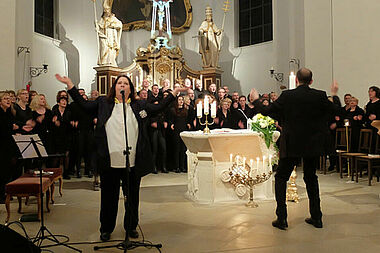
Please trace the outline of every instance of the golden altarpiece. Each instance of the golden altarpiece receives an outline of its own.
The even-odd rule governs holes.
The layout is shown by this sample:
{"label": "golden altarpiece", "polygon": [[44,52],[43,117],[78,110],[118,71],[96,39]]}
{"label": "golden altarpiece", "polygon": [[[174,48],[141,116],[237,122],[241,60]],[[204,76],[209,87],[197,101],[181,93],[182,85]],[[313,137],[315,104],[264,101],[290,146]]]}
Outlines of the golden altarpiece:
{"label": "golden altarpiece", "polygon": [[[102,65],[93,68],[97,71],[97,88],[100,95],[106,95],[112,84],[119,74],[123,74],[129,76],[137,89],[140,90],[143,79],[148,79],[151,85],[156,83],[161,87],[162,81],[166,79],[170,79],[171,88],[177,83],[182,85],[185,79],[189,78],[194,85],[196,79],[200,79],[204,90],[213,82],[219,87],[222,85],[221,80],[221,75],[223,71],[218,67],[204,66],[202,70],[194,70],[189,67],[183,57],[183,53],[180,47],[168,45],[172,37],[170,18],[166,18],[166,24],[163,23],[164,17],[160,19],[160,15],[166,15],[170,16],[169,5],[172,1],[162,1],[152,0],[153,12],[157,12],[159,18],[156,20],[156,15],[152,15],[152,24],[159,24],[158,28],[154,25],[151,30],[150,44],[145,48],[140,46],[136,51],[136,56],[131,65],[124,68],[113,66]],[[193,13],[189,12],[190,18],[191,23]],[[190,6],[190,2],[186,0],[186,6]]]}

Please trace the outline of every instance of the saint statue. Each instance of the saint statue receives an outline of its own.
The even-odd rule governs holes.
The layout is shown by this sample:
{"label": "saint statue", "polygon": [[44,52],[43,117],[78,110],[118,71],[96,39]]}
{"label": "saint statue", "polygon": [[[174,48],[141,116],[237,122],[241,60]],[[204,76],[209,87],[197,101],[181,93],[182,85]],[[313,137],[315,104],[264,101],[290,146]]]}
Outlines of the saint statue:
{"label": "saint statue", "polygon": [[103,13],[101,18],[99,22],[95,22],[96,28],[98,34],[99,44],[99,51],[98,65],[108,65],[117,66],[116,59],[118,55],[120,48],[120,43],[122,31],[122,22],[115,17],[111,10],[113,0],[103,0]]}
{"label": "saint statue", "polygon": [[218,68],[218,61],[220,49],[220,45],[222,36],[222,30],[217,27],[214,23],[212,17],[212,11],[211,7],[207,6],[206,9],[206,20],[202,22],[201,26],[199,28],[199,51],[202,57],[203,67],[209,67]]}

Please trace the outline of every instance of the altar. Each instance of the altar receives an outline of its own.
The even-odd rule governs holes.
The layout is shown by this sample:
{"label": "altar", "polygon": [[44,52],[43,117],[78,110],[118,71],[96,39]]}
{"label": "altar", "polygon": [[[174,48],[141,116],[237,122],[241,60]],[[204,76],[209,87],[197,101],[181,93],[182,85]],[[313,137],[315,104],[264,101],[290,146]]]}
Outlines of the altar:
{"label": "altar", "polygon": [[[205,204],[210,204],[226,202],[246,202],[249,198],[249,194],[240,197],[236,194],[234,185],[222,181],[222,173],[225,173],[232,165],[230,158],[232,154],[246,157],[249,162],[250,158],[255,160],[260,157],[277,157],[276,150],[267,148],[265,142],[259,133],[248,130],[233,130],[215,129],[209,134],[205,134],[201,131],[186,131],[181,133],[181,137],[187,148],[188,170],[188,188],[186,194],[188,198],[195,202]],[[269,200],[273,199],[273,185],[272,187],[273,176],[266,181],[254,187],[254,199],[258,200]],[[264,172],[268,174],[271,169],[269,165]]]}

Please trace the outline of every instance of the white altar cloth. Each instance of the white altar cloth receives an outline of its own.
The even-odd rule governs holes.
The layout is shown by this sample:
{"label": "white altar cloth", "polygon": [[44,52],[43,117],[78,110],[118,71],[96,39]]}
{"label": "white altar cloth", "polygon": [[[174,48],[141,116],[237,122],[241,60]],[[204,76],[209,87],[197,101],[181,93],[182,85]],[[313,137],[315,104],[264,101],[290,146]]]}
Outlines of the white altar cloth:
{"label": "white altar cloth", "polygon": [[[213,129],[210,134],[204,134],[200,131],[186,131],[181,133],[181,137],[187,147],[188,165],[188,189],[186,195],[188,198],[198,203],[210,204],[226,202],[246,202],[249,198],[249,193],[242,197],[238,197],[235,192],[235,187],[229,183],[224,183],[221,179],[221,172],[230,168],[231,164],[229,160],[230,154],[239,155],[247,157],[247,161],[264,156],[269,157],[269,155],[274,156],[276,151],[268,148],[259,133],[247,130]],[[273,199],[273,185],[272,187],[273,176],[267,181],[254,187],[254,199],[259,200],[266,200]],[[268,167],[266,172],[270,172]]]}

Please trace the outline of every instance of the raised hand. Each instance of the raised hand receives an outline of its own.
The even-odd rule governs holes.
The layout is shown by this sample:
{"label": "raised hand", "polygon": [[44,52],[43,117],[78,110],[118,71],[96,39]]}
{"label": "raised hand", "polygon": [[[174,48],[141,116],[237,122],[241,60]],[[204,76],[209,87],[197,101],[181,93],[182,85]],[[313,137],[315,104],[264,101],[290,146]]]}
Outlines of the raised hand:
{"label": "raised hand", "polygon": [[60,74],[56,74],[55,76],[58,81],[64,84],[66,84],[68,90],[69,90],[74,87],[74,85],[69,77],[58,75]]}
{"label": "raised hand", "polygon": [[175,88],[173,92],[172,92],[174,96],[178,96],[176,95],[180,94],[180,92],[187,92],[189,88],[190,87],[183,87],[179,88]]}
{"label": "raised hand", "polygon": [[253,100],[253,101],[259,99],[259,94],[255,88],[252,88],[250,92],[250,98],[254,99]]}
{"label": "raised hand", "polygon": [[339,88],[339,86],[336,80],[335,79],[331,85],[331,94],[332,96],[336,96]]}

